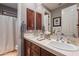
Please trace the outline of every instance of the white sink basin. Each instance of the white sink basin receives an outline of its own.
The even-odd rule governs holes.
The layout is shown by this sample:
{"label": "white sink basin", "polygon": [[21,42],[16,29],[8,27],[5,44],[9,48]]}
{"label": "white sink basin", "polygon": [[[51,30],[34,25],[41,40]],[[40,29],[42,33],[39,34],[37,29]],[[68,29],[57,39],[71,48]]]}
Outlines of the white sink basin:
{"label": "white sink basin", "polygon": [[70,51],[77,51],[79,48],[76,46],[72,44],[62,43],[64,42],[51,41],[53,42],[48,43],[48,45],[59,49]]}

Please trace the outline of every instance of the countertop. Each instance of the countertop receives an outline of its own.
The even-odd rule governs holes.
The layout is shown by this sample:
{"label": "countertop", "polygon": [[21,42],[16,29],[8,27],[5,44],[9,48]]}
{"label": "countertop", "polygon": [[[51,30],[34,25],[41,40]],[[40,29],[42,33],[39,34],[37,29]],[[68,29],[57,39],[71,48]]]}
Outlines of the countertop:
{"label": "countertop", "polygon": [[37,40],[38,37],[36,35],[36,37],[32,34],[30,34],[24,33],[24,38],[29,41],[33,43],[46,50],[58,56],[79,56],[79,50],[75,51],[69,51],[58,49],[54,47],[49,46],[48,43],[49,43],[53,40],[55,39],[48,40],[50,39],[47,39],[40,41]]}

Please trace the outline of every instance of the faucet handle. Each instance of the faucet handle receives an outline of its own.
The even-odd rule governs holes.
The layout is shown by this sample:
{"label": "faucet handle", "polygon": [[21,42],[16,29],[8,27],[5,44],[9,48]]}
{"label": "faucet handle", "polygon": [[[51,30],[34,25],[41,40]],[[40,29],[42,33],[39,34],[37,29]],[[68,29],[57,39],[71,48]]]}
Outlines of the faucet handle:
{"label": "faucet handle", "polygon": [[60,39],[63,43],[65,41],[63,37],[60,38]]}

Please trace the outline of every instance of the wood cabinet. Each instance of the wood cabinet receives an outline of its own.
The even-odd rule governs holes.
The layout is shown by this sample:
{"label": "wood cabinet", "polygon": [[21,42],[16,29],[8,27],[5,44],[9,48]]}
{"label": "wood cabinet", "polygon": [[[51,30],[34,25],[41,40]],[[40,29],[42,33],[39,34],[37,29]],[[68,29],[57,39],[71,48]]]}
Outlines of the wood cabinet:
{"label": "wood cabinet", "polygon": [[42,48],[31,42],[25,39],[24,40],[24,53],[25,51],[24,55],[27,56],[55,56],[55,55],[49,52]]}
{"label": "wood cabinet", "polygon": [[[27,8],[27,14],[26,12],[27,22],[27,30],[34,30],[34,27],[36,27],[36,30],[41,30],[42,28],[42,17],[41,13],[36,12],[36,16],[35,17],[35,12],[32,10]],[[35,20],[36,18],[36,21]],[[36,26],[35,24],[36,23]]]}
{"label": "wood cabinet", "polygon": [[33,10],[27,8],[27,30],[34,30],[34,19],[35,15],[34,17],[35,13]]}
{"label": "wood cabinet", "polygon": [[56,56],[54,54],[50,53],[47,51],[41,48],[41,53],[40,51],[41,55],[42,56]]}
{"label": "wood cabinet", "polygon": [[40,53],[38,53],[33,50],[31,50],[31,56],[40,56]]}
{"label": "wood cabinet", "polygon": [[30,51],[31,53],[31,42],[30,42],[26,40],[24,40],[24,55],[29,56],[31,55]]}
{"label": "wood cabinet", "polygon": [[40,13],[36,12],[36,28],[37,30],[41,30],[42,26],[42,15]]}
{"label": "wood cabinet", "polygon": [[40,47],[32,43],[31,48],[31,55],[34,56],[40,56]]}
{"label": "wood cabinet", "polygon": [[31,48],[33,50],[38,53],[40,53],[40,47],[32,43]]}

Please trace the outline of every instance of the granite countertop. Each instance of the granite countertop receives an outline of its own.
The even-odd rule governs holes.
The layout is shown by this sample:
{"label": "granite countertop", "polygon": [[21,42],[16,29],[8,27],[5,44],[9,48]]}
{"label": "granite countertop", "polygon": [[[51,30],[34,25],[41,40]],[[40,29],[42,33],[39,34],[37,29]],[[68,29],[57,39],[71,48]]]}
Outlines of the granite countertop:
{"label": "granite countertop", "polygon": [[[49,46],[48,43],[49,43],[53,40],[55,39],[47,40],[49,39],[47,39],[40,41],[37,40],[38,37],[33,35],[34,34],[28,34],[24,33],[24,38],[29,41],[33,43],[46,50],[58,56],[79,56],[79,50],[75,51],[69,51],[58,49],[54,47]],[[79,42],[78,40],[77,42]]]}

